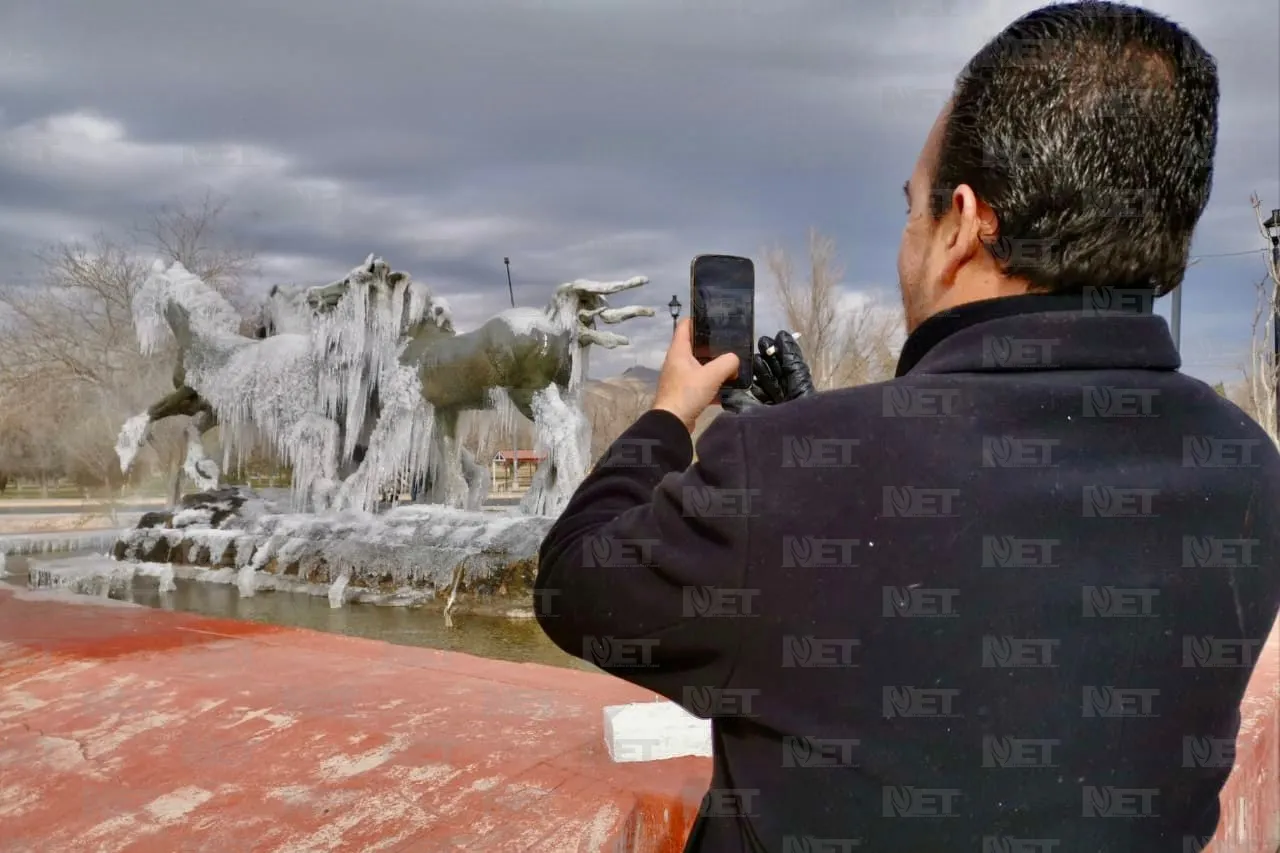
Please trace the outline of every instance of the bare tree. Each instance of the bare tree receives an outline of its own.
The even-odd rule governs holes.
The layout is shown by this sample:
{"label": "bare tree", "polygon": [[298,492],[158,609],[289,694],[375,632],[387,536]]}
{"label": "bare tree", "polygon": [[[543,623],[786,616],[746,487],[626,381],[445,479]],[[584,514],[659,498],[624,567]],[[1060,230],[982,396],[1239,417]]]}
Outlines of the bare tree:
{"label": "bare tree", "polygon": [[[7,414],[0,426],[0,467],[17,469],[44,482],[53,477],[68,476],[113,487],[119,485],[118,461],[113,462],[115,435],[126,416],[140,412],[171,388],[173,360],[169,352],[143,359],[138,348],[132,314],[132,299],[154,257],[182,262],[234,301],[240,301],[242,279],[251,268],[252,255],[215,243],[216,221],[224,206],[208,198],[194,211],[181,207],[163,209],[143,232],[151,241],[129,244],[100,235],[88,244],[65,242],[36,253],[45,270],[40,286],[0,286],[0,396]],[[152,444],[164,465],[176,465],[184,449],[179,424],[157,424]],[[13,448],[23,449],[17,460]]]}
{"label": "bare tree", "polygon": [[207,192],[200,202],[192,208],[181,205],[163,207],[147,222],[134,227],[140,243],[154,251],[165,261],[178,262],[233,303],[243,316],[249,316],[256,306],[245,294],[244,283],[259,270],[254,252],[223,240],[219,221],[226,209],[228,199],[216,199]]}
{"label": "bare tree", "polygon": [[834,240],[814,230],[810,231],[808,243],[808,275],[798,276],[789,254],[782,247],[765,250],[765,264],[773,279],[774,291],[789,330],[801,334],[801,345],[810,366],[816,388],[823,390],[878,381],[891,377],[895,358],[895,342],[901,323],[896,312],[885,309],[873,300],[851,300],[842,287],[844,270],[838,263]]}
{"label": "bare tree", "polygon": [[596,382],[589,388],[584,400],[585,413],[591,426],[591,463],[598,461],[618,437],[651,407],[655,390],[646,383],[627,379]]}
{"label": "bare tree", "polygon": [[[1256,284],[1257,298],[1252,327],[1250,364],[1244,372],[1245,392],[1242,406],[1264,429],[1274,442],[1280,445],[1280,430],[1277,426],[1277,384],[1280,380],[1280,367],[1277,363],[1273,343],[1276,330],[1277,312],[1280,312],[1280,264],[1274,252],[1266,252],[1266,276]],[[1255,193],[1251,200],[1259,230],[1265,246],[1270,246],[1270,236],[1264,224],[1261,200]]]}

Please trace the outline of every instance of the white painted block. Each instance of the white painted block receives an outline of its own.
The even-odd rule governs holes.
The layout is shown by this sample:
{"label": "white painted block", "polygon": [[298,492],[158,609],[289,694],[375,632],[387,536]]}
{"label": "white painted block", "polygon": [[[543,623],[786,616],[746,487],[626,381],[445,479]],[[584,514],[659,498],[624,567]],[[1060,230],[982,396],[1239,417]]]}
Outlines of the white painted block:
{"label": "white painted block", "polygon": [[653,761],[687,756],[708,757],[712,755],[711,722],[694,716],[677,704],[669,701],[658,701],[604,707],[604,730],[606,746],[614,763]]}

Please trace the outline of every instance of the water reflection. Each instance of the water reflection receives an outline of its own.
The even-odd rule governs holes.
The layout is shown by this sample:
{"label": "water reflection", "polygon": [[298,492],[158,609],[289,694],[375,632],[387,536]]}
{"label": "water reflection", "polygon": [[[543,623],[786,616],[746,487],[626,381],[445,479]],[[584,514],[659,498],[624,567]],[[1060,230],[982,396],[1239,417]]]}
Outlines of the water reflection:
{"label": "water reflection", "polygon": [[[309,629],[379,640],[396,644],[462,652],[483,657],[518,662],[530,662],[590,671],[596,668],[564,653],[549,641],[533,619],[516,620],[464,614],[454,616],[454,629],[446,628],[439,607],[396,607],[349,603],[338,609],[330,608],[327,598],[288,592],[260,592],[251,598],[241,598],[236,586],[177,580],[175,591],[162,593],[155,579],[137,577],[129,588],[112,593],[111,597],[159,609]],[[7,557],[9,576],[3,580],[13,586],[26,587],[28,567],[42,558]],[[78,554],[57,554],[61,560]]]}

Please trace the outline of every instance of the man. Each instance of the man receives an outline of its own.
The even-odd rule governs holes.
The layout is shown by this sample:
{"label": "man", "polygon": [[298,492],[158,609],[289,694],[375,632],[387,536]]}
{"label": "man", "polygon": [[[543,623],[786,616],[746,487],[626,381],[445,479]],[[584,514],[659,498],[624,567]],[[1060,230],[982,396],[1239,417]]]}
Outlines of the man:
{"label": "man", "polygon": [[1218,793],[1229,770],[1240,698],[1280,600],[1280,457],[1261,429],[1206,385],[1184,375],[1166,325],[1150,303],[1182,282],[1193,229],[1209,198],[1219,88],[1214,62],[1189,33],[1139,8],[1091,3],[1047,7],[1014,22],[971,60],[930,134],[905,190],[910,205],[898,262],[909,336],[894,380],[747,409],[715,419],[692,454],[691,426],[737,366],[731,355],[700,366],[692,356],[687,319],[670,345],[654,405],[612,447],[545,538],[538,572],[539,624],[560,647],[713,720],[714,776],[687,851],[1198,851],[1218,824]]}

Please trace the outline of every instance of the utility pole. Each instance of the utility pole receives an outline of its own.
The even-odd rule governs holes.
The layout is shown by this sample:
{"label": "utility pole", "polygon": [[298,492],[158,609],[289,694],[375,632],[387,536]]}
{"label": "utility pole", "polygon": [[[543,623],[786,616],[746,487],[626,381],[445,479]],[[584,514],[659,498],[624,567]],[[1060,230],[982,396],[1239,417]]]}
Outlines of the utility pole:
{"label": "utility pole", "polygon": [[510,261],[509,257],[504,257],[504,264],[506,267],[511,305],[514,309],[515,303],[513,289],[510,270]]}
{"label": "utility pole", "polygon": [[1175,346],[1175,350],[1180,354],[1180,338],[1181,324],[1182,292],[1186,282],[1182,282],[1172,291],[1171,308],[1171,316],[1170,323],[1173,341]]}

